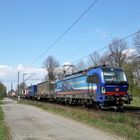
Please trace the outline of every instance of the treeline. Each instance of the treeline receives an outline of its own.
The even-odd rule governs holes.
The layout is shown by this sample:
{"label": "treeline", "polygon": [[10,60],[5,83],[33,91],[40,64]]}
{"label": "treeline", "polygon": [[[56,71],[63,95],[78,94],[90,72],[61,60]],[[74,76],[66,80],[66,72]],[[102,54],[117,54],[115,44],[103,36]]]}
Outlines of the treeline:
{"label": "treeline", "polygon": [[56,79],[56,77],[60,79],[61,79],[68,73],[78,71],[84,69],[88,67],[94,66],[105,65],[115,67],[119,67],[123,68],[126,74],[129,81],[129,90],[133,96],[140,96],[140,31],[138,31],[134,37],[131,39],[133,40],[132,43],[131,48],[128,47],[128,44],[126,40],[122,39],[113,39],[111,43],[107,46],[108,50],[101,55],[97,52],[93,52],[93,53],[89,55],[88,60],[85,61],[81,60],[78,63],[69,65],[63,67],[63,71],[61,67],[60,69],[59,61],[54,58],[53,56],[49,56],[44,62],[44,69],[45,67],[48,73],[45,78],[45,80],[50,80],[52,81]]}
{"label": "treeline", "polygon": [[6,87],[1,81],[0,83],[0,99],[3,99],[6,95]]}

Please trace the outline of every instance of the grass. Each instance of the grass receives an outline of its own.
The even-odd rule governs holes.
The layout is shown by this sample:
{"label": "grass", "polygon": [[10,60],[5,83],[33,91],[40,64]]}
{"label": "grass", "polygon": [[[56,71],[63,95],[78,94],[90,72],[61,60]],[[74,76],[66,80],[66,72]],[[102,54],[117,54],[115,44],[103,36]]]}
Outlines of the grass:
{"label": "grass", "polygon": [[2,104],[2,100],[0,98],[0,104]]}
{"label": "grass", "polygon": [[140,118],[134,118],[131,116],[129,116],[125,113],[121,113],[105,111],[95,110],[91,110],[83,109],[76,107],[70,107],[53,104],[47,103],[38,102],[34,101],[21,100],[19,103],[21,103],[33,105],[48,111],[51,112],[76,120],[80,122],[88,124],[88,125],[96,127],[120,136],[123,137],[124,137],[129,140],[140,140]]}
{"label": "grass", "polygon": [[140,107],[140,97],[136,96],[137,97],[133,97],[133,99],[130,105],[133,106],[135,106]]}
{"label": "grass", "polygon": [[[4,119],[4,114],[2,110],[1,105],[0,107],[0,140],[10,140],[9,128],[7,127],[5,122]],[[0,105],[2,102],[0,99],[0,101]]]}

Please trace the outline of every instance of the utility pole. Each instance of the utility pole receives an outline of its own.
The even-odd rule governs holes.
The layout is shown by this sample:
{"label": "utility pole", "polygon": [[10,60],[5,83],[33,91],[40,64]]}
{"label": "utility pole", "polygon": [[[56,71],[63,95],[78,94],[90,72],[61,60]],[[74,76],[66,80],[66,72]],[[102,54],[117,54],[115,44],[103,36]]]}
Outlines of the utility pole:
{"label": "utility pole", "polygon": [[27,73],[23,73],[23,95],[25,91],[25,75],[27,75]]}
{"label": "utility pole", "polygon": [[19,70],[18,72],[18,96],[19,94]]}
{"label": "utility pole", "polygon": [[11,94],[12,96],[13,88],[13,83],[11,83]]}

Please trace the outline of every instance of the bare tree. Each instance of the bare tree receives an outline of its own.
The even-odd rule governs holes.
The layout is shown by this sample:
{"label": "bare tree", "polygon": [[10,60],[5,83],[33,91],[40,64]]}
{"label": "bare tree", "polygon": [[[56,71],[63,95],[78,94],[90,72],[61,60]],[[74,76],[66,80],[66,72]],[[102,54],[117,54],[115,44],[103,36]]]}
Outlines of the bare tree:
{"label": "bare tree", "polygon": [[136,85],[140,85],[139,83],[140,79],[140,60],[139,55],[138,57],[135,53],[134,55],[130,57],[131,61],[132,68],[129,70],[133,72],[134,80],[134,81]]}
{"label": "bare tree", "polygon": [[133,91],[135,83],[135,79],[134,76],[135,78],[134,73],[134,64],[131,62],[127,62],[129,63],[125,63],[123,67],[126,75],[129,82],[129,90],[132,94],[133,92]]}
{"label": "bare tree", "polygon": [[1,99],[6,96],[6,87],[0,80],[0,99]]}
{"label": "bare tree", "polygon": [[126,53],[124,53],[124,50],[128,49],[127,48],[127,43],[123,40],[118,39],[114,39],[110,45],[109,46],[109,50],[108,61],[109,61],[111,66],[120,67],[122,67],[125,62],[127,57],[126,58]]}
{"label": "bare tree", "polygon": [[86,67],[86,63],[85,65],[84,61],[81,60],[81,61],[77,63],[74,67],[77,71],[80,71],[85,69]]}
{"label": "bare tree", "polygon": [[57,67],[55,71],[56,75],[57,76],[55,76],[57,80],[61,80],[66,76],[64,72],[62,67],[58,67],[58,69]]}
{"label": "bare tree", "polygon": [[136,52],[137,52],[135,56],[134,55],[132,59],[133,61],[134,66],[133,69],[135,70],[134,73],[136,82],[139,82],[140,80],[140,30],[139,30],[136,35],[133,39],[135,48],[136,48]]}
{"label": "bare tree", "polygon": [[134,46],[135,46],[138,53],[140,56],[140,32],[139,30],[134,38],[133,37],[134,42]]}
{"label": "bare tree", "polygon": [[136,82],[137,83],[139,83],[140,79],[140,59],[138,59],[135,57],[131,58],[133,59],[133,64],[134,74]]}
{"label": "bare tree", "polygon": [[68,75],[70,75],[75,72],[74,66],[70,64],[65,64],[67,65],[63,65],[63,67],[58,67],[56,70],[56,79],[62,80],[63,79]]}
{"label": "bare tree", "polygon": [[110,66],[109,54],[107,53],[103,54],[100,58],[100,65],[105,65]]}
{"label": "bare tree", "polygon": [[89,59],[90,66],[97,66],[101,65],[100,60],[101,57],[100,56],[97,52],[92,52],[94,53],[90,54]]}
{"label": "bare tree", "polygon": [[48,56],[48,57],[43,64],[44,64],[44,66],[48,72],[48,76],[46,76],[47,79],[46,80],[54,81],[55,79],[55,74],[56,76],[55,69],[59,66],[59,62],[52,56]]}

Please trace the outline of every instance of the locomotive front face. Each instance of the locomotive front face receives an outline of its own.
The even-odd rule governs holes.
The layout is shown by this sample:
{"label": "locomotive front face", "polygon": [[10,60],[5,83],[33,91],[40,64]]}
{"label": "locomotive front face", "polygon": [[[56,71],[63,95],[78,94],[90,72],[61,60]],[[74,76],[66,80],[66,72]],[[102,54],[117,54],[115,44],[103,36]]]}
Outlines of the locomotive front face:
{"label": "locomotive front face", "polygon": [[124,72],[123,69],[119,68],[103,67],[99,68],[98,68],[90,70],[88,73],[87,81],[88,83],[92,83],[97,85],[96,93],[96,102],[101,106],[114,106],[118,105],[120,106],[124,104],[122,103],[130,103],[130,102],[132,99],[130,95],[128,93],[128,82]]}
{"label": "locomotive front face", "polygon": [[131,100],[132,100],[132,96],[128,94],[128,85],[129,87],[128,82],[126,76],[123,70],[119,68],[102,68],[102,70],[104,82],[102,89],[103,89],[102,92],[105,95],[104,104],[109,104],[111,103],[113,105],[123,105],[124,103],[129,104],[130,104]]}
{"label": "locomotive front face", "polygon": [[105,83],[103,93],[107,94],[108,95],[117,95],[115,96],[123,95],[127,94],[128,88],[128,82],[126,78],[125,74],[123,70],[119,68],[102,68],[104,83]]}

